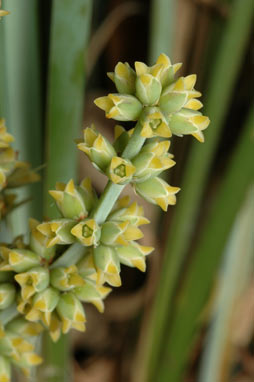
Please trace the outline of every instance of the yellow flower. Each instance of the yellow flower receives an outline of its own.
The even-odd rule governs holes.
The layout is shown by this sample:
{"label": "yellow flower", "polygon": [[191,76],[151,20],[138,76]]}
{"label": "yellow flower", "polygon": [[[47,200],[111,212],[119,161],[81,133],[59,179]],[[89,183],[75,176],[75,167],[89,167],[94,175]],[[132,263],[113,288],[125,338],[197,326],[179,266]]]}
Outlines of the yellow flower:
{"label": "yellow flower", "polygon": [[107,172],[109,178],[113,183],[120,184],[120,185],[127,184],[131,180],[133,175],[135,172],[135,168],[132,163],[128,160],[116,156],[112,158],[112,159],[108,169]]}

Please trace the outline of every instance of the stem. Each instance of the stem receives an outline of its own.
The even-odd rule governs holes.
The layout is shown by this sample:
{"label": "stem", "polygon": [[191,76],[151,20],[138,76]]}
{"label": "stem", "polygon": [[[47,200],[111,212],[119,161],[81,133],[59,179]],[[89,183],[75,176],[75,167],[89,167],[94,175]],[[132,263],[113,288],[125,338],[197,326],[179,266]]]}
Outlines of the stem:
{"label": "stem", "polygon": [[[120,194],[125,186],[121,185],[114,184],[113,182],[109,181],[106,186],[95,209],[92,213],[91,216],[96,220],[98,224],[102,224],[106,219],[113,207]],[[137,121],[133,134],[130,139],[127,145],[122,154],[122,158],[131,159],[136,156],[139,152],[145,141],[145,138],[142,137],[140,133],[142,128],[141,124]]]}
{"label": "stem", "polygon": [[0,320],[1,324],[5,325],[20,314],[17,310],[16,308],[16,304],[14,304],[12,305],[6,309],[0,312]]}

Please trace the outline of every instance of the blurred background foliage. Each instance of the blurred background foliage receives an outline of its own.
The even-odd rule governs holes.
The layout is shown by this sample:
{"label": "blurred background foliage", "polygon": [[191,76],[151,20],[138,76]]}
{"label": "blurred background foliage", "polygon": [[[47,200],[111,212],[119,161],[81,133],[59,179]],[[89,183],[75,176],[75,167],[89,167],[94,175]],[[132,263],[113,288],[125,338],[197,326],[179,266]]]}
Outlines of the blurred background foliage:
{"label": "blurred background foliage", "polygon": [[172,148],[177,164],[169,173],[170,184],[182,187],[176,207],[171,207],[167,214],[161,214],[158,208],[143,203],[151,223],[145,232],[145,243],[157,248],[149,260],[147,275],[134,270],[123,268],[123,287],[114,291],[106,301],[105,315],[100,315],[90,306],[86,307],[88,322],[86,334],[75,333],[54,345],[46,338],[43,342],[46,363],[40,371],[40,380],[75,382],[87,381],[166,382],[254,382],[254,280],[253,276],[254,238],[253,180],[254,176],[254,119],[252,105],[253,72],[251,68],[251,40],[253,9],[252,0],[45,0],[5,1],[1,5],[12,13],[0,21],[0,115],[6,119],[9,130],[16,138],[15,144],[22,160],[30,160],[34,168],[43,165],[41,184],[28,187],[24,194],[33,196],[32,202],[14,212],[1,232],[1,241],[12,235],[26,234],[27,228],[27,217],[32,216],[42,220],[57,215],[47,195],[47,189],[54,187],[55,182],[91,176],[99,194],[107,181],[95,171],[83,155],[78,156],[73,139],[80,137],[83,128],[94,122],[98,129],[112,140],[114,123],[106,119],[93,103],[93,99],[114,90],[105,73],[111,71],[119,60],[133,65],[136,60],[152,63],[161,52],[168,54],[174,62],[184,62],[180,74],[198,73],[197,89],[202,91],[206,114],[211,120],[204,144],[197,144],[190,138],[172,140]]}

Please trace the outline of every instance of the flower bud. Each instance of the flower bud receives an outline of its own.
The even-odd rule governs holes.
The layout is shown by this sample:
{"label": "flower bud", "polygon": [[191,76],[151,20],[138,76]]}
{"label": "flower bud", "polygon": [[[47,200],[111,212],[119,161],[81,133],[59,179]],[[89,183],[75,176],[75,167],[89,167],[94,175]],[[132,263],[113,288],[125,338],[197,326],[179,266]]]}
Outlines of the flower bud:
{"label": "flower bud", "polygon": [[70,244],[74,242],[75,240],[74,236],[70,233],[73,227],[76,223],[75,221],[68,219],[57,219],[59,220],[54,220],[49,222],[45,222],[40,224],[37,226],[37,230],[47,237],[47,246],[48,248],[52,247],[57,244]]}
{"label": "flower bud", "polygon": [[48,269],[41,267],[35,267],[26,272],[17,274],[15,277],[16,282],[17,281],[21,288],[21,294],[23,299],[26,300],[32,297],[35,293],[40,292],[47,288],[49,283],[49,273]]}
{"label": "flower bud", "polygon": [[60,319],[59,319],[57,314],[54,311],[51,316],[50,324],[48,329],[49,331],[50,336],[53,342],[57,342],[61,335],[62,325],[62,323]]}
{"label": "flower bud", "polygon": [[171,131],[168,125],[168,122],[163,114],[158,107],[146,107],[141,117],[140,122],[142,126],[141,135],[142,136],[146,138],[158,137],[170,138],[172,135]]}
{"label": "flower bud", "polygon": [[114,209],[114,211],[109,215],[108,220],[118,222],[128,222],[133,225],[138,227],[139,226],[145,224],[149,224],[149,220],[148,219],[144,217],[144,211],[142,206],[140,206],[135,202],[130,205],[129,204],[129,200],[127,201],[127,205],[123,204],[122,206],[121,204],[121,200],[120,198],[119,208]]}
{"label": "flower bud", "polygon": [[11,382],[11,367],[10,360],[6,357],[0,355],[0,381],[3,382]]}
{"label": "flower bud", "polygon": [[152,177],[157,176],[166,169],[170,168],[175,165],[175,162],[171,159],[171,155],[167,153],[163,155],[157,156],[152,152],[146,152],[148,151],[143,152],[142,151],[133,159],[133,163],[136,169],[133,179],[134,182],[142,182]]}
{"label": "flower bud", "polygon": [[33,351],[35,346],[20,336],[20,334],[16,334],[6,330],[5,332],[5,336],[0,339],[0,349],[1,355],[3,355],[9,357],[14,361],[19,361],[24,353],[29,353]]}
{"label": "flower bud", "polygon": [[115,125],[114,132],[114,136],[115,140],[113,145],[117,153],[122,153],[127,145],[132,134],[134,130],[134,129],[127,131],[121,126],[119,125]]}
{"label": "flower bud", "polygon": [[40,257],[36,254],[31,251],[24,249],[10,249],[4,246],[0,247],[0,270],[3,271],[7,271],[24,272],[30,269],[35,266],[40,265]]}
{"label": "flower bud", "polygon": [[109,166],[107,170],[107,174],[109,178],[113,183],[123,185],[129,183],[135,171],[135,168],[129,160],[120,157],[114,156],[116,157],[113,157]]}
{"label": "flower bud", "polygon": [[108,140],[96,131],[92,124],[91,128],[86,128],[84,131],[84,141],[78,143],[77,147],[86,154],[95,167],[101,171],[104,172],[107,167],[111,161],[112,157],[116,155],[116,151],[115,150]]}
{"label": "flower bud", "polygon": [[107,297],[111,290],[111,288],[98,285],[94,284],[96,283],[88,282],[84,282],[86,283],[82,286],[75,288],[74,293],[78,298],[80,301],[88,303],[92,303],[98,310],[101,314],[104,310],[104,306],[103,299]]}
{"label": "flower bud", "polygon": [[62,331],[65,335],[72,327],[79,331],[85,331],[85,321],[86,323],[85,313],[83,307],[81,303],[76,296],[72,293],[61,294],[61,296],[57,306],[57,312],[60,317],[62,321]]}
{"label": "flower bud", "polygon": [[28,162],[24,162],[18,161],[15,164],[15,168],[14,168],[12,173],[8,176],[8,188],[14,188],[26,185],[32,183],[37,182],[40,180],[40,176],[30,168],[31,166]]}
{"label": "flower bud", "polygon": [[115,248],[116,251],[118,256],[121,263],[130,267],[135,267],[139,269],[140,271],[145,272],[146,269],[145,256],[149,255],[149,254],[155,249],[151,247],[147,247],[139,245],[138,243],[132,242],[131,245],[125,246],[119,246]]}
{"label": "flower bud", "polygon": [[136,192],[142,197],[149,202],[153,204],[158,204],[166,212],[168,205],[173,205],[176,203],[176,199],[175,194],[181,189],[177,187],[173,187],[169,185],[162,179],[157,177],[153,177],[141,183],[136,183],[134,187]]}
{"label": "flower bud", "polygon": [[10,331],[16,334],[22,333],[22,336],[25,338],[35,337],[39,335],[43,330],[43,328],[41,324],[34,322],[28,322],[25,318],[21,317],[18,317],[11,321],[6,325],[6,330]]}
{"label": "flower bud", "polygon": [[57,289],[61,290],[62,291],[67,291],[72,289],[78,286],[82,286],[85,283],[82,277],[81,277],[78,272],[78,268],[74,265],[72,265],[66,268],[61,267],[53,269],[51,271],[50,277],[51,285]]}
{"label": "flower bud", "polygon": [[100,228],[94,219],[86,219],[81,222],[77,224],[73,227],[71,231],[72,235],[76,237],[83,245],[88,246],[94,245],[95,247],[98,243],[100,238],[101,233],[101,229]]}
{"label": "flower bud", "polygon": [[[33,307],[34,309],[39,311],[39,312],[43,313],[42,318],[45,325],[50,326],[51,314],[56,307],[58,303],[59,299],[59,293],[56,289],[52,287],[49,287],[43,291],[36,294],[33,299]],[[25,316],[28,320],[30,318],[33,322],[32,315],[31,313]]]}
{"label": "flower bud", "polygon": [[56,183],[56,190],[49,191],[50,194],[56,201],[57,206],[63,217],[70,219],[85,219],[94,206],[96,200],[96,196],[92,188],[90,178],[86,178],[81,182],[80,186],[75,186],[72,178],[66,185],[63,183]]}
{"label": "flower bud", "polygon": [[157,66],[158,64],[162,66],[162,68],[160,72],[159,77],[162,87],[168,86],[170,84],[174,81],[174,76],[177,71],[181,68],[182,64],[180,63],[179,63],[172,65],[170,60],[168,56],[162,53],[163,54],[160,54],[156,62]]}
{"label": "flower bud", "polygon": [[5,120],[1,118],[0,121],[0,149],[10,147],[10,143],[14,141],[14,137],[11,134],[7,133],[7,130],[5,124]]}
{"label": "flower bud", "polygon": [[31,352],[26,352],[22,354],[21,353],[21,357],[19,360],[15,360],[13,361],[14,365],[15,365],[20,368],[27,377],[30,377],[31,369],[33,367],[35,367],[39,365],[43,362],[43,360],[40,356],[35,353]]}
{"label": "flower bud", "polygon": [[137,240],[143,237],[143,234],[141,230],[134,225],[130,224],[129,221],[118,222],[116,221],[107,221],[102,225],[101,236],[101,242],[106,245],[128,245],[128,241],[131,240]]}
{"label": "flower bud", "polygon": [[96,281],[97,279],[97,274],[94,262],[92,250],[88,250],[86,254],[83,257],[76,265],[78,269],[79,273],[83,279],[87,280],[91,280]]}
{"label": "flower bud", "polygon": [[47,236],[43,235],[37,228],[39,226],[40,222],[36,220],[31,218],[30,220],[29,218],[30,236],[30,241],[29,245],[31,249],[41,257],[46,259],[49,260],[53,259],[53,258],[55,254],[56,248],[57,247],[53,246],[49,248],[47,246],[48,240]]}
{"label": "flower bud", "polygon": [[116,88],[119,93],[130,94],[134,94],[135,92],[135,85],[136,75],[135,71],[131,68],[127,62],[124,63],[120,62],[115,66],[115,71],[113,72],[107,73],[108,77],[115,83]]}
{"label": "flower bud", "polygon": [[99,97],[94,101],[97,106],[101,109],[105,111],[106,118],[112,118],[119,121],[134,121],[138,119],[142,110],[142,105],[139,100],[135,97],[131,95],[121,94],[110,94],[105,97]]}
{"label": "flower bud", "polygon": [[101,285],[106,282],[111,285],[117,287],[121,286],[121,281],[119,273],[120,273],[120,265],[118,257],[113,247],[103,246],[105,245],[101,245],[93,249],[94,260],[97,270],[98,276],[97,283]]}
{"label": "flower bud", "polygon": [[14,285],[7,283],[1,283],[0,286],[0,310],[6,309],[8,307],[12,304],[15,298],[16,290],[14,286]]}
{"label": "flower bud", "polygon": [[172,115],[169,120],[169,124],[173,134],[180,136],[188,134],[192,134],[195,138],[201,142],[204,142],[204,137],[202,131],[208,127],[210,121],[208,117],[203,115],[197,111],[186,109],[181,109],[181,111]]}
{"label": "flower bud", "polygon": [[201,96],[201,93],[196,91],[194,87],[196,80],[196,75],[192,75],[185,77],[181,77],[175,82],[164,89],[160,98],[159,106],[163,113],[167,114],[174,113],[185,107],[196,110],[200,109],[203,103],[193,98]]}
{"label": "flower bud", "polygon": [[139,76],[138,75],[136,82],[136,95],[143,105],[147,106],[151,106],[157,103],[160,97],[161,92],[162,88],[161,84],[158,78],[155,77],[150,74],[143,74]]}

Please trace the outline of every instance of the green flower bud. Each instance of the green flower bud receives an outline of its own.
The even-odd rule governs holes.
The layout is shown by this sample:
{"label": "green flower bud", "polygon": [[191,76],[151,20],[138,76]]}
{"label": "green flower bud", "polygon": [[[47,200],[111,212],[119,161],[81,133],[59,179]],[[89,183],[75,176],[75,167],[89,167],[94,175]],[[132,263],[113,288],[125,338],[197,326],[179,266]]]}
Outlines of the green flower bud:
{"label": "green flower bud", "polygon": [[37,182],[40,180],[40,176],[30,168],[31,166],[28,162],[24,162],[18,161],[15,163],[15,167],[10,175],[9,175],[7,180],[8,184],[8,188],[14,188],[26,185],[32,183]]}
{"label": "green flower bud", "polygon": [[10,361],[7,357],[1,356],[0,357],[0,381],[3,382],[11,382],[11,366]]}
{"label": "green flower bud", "polygon": [[186,77],[181,77],[175,82],[164,89],[160,98],[159,104],[161,111],[167,115],[178,111],[187,105],[187,108],[197,110],[202,107],[202,103],[199,101],[193,98],[201,96],[201,93],[197,92],[194,87],[196,80],[196,75],[190,75]]}
{"label": "green flower bud", "polygon": [[[169,141],[163,141],[161,142],[153,142],[144,146],[144,147],[136,157],[132,161],[136,169],[133,179],[134,182],[142,182],[152,177],[157,176],[163,171],[175,165],[175,163],[172,159],[172,155],[167,152],[166,147],[169,147]],[[157,151],[159,154],[158,156]]]}
{"label": "green flower bud", "polygon": [[170,138],[172,135],[171,131],[168,125],[168,121],[158,107],[148,107],[146,108],[145,108],[140,119],[140,122],[142,126],[141,135],[142,136],[146,138],[159,137]]}
{"label": "green flower bud", "polygon": [[103,299],[107,297],[111,290],[111,288],[102,286],[97,284],[90,281],[91,282],[84,282],[86,283],[82,286],[75,288],[74,293],[82,302],[91,303],[98,309],[98,311],[102,313],[104,310],[104,306]]}
{"label": "green flower bud", "polygon": [[92,250],[88,250],[86,254],[83,257],[76,265],[81,276],[83,278],[87,280],[91,280],[96,281],[97,279],[97,273],[96,268],[94,263]]}
{"label": "green flower bud", "polygon": [[6,330],[10,331],[13,333],[17,334],[22,333],[23,338],[37,337],[43,330],[43,328],[41,324],[34,322],[28,322],[25,318],[21,317],[19,317],[9,322],[6,326]]}
{"label": "green flower bud", "polygon": [[7,133],[7,130],[5,124],[5,120],[1,118],[0,121],[0,149],[10,147],[10,143],[14,141],[14,137],[11,134]]}
{"label": "green flower bud", "polygon": [[20,336],[20,334],[16,334],[6,330],[5,332],[5,336],[0,339],[0,354],[8,357],[12,359],[12,361],[18,361],[22,358],[22,354],[27,353],[33,352],[35,346]]}
{"label": "green flower bud", "polygon": [[53,312],[51,316],[50,324],[48,329],[49,331],[50,336],[53,342],[56,342],[60,338],[62,329],[62,323],[57,314],[58,313]]}
{"label": "green flower bud", "polygon": [[141,230],[134,225],[130,224],[129,221],[118,222],[116,221],[107,221],[102,225],[101,236],[101,243],[105,244],[106,245],[128,245],[128,241],[131,240],[137,240],[143,237],[143,234]]}
{"label": "green flower bud", "polygon": [[27,319],[33,321],[37,321],[35,318],[36,314],[36,310],[42,313],[41,318],[45,325],[49,326],[50,325],[51,317],[52,312],[53,312],[57,305],[59,300],[59,293],[56,289],[52,287],[48,287],[48,288],[41,292],[36,294],[33,299],[33,309],[35,310],[30,311],[26,316]]}
{"label": "green flower bud", "polygon": [[135,97],[131,95],[121,94],[110,94],[105,97],[99,97],[94,101],[97,106],[101,109],[105,111],[106,118],[112,118],[119,121],[136,121],[139,117],[142,110],[142,105],[139,100]]}
{"label": "green flower bud", "polygon": [[10,249],[4,246],[0,247],[0,270],[3,271],[9,271],[11,270],[15,272],[24,272],[30,269],[35,266],[40,265],[40,257],[36,254],[29,250],[23,249]]}
{"label": "green flower bud", "polygon": [[71,233],[72,228],[75,226],[76,222],[72,220],[68,219],[57,219],[59,220],[54,220],[49,222],[45,222],[40,224],[37,226],[37,230],[47,237],[47,246],[48,248],[52,247],[57,244],[70,244],[76,241],[74,237]]}
{"label": "green flower bud", "polygon": [[114,136],[115,140],[113,145],[117,153],[122,153],[127,145],[132,134],[134,130],[134,129],[127,131],[121,126],[119,125],[115,125],[114,132]]}
{"label": "green flower bud", "polygon": [[114,82],[118,92],[120,93],[127,94],[134,94],[135,92],[135,85],[136,75],[135,71],[131,68],[127,62],[124,63],[120,62],[115,66],[115,71],[113,72],[107,73],[108,77]]}
{"label": "green flower bud", "polygon": [[81,222],[77,224],[73,227],[71,231],[72,235],[76,237],[83,245],[88,246],[94,245],[94,246],[98,245],[101,233],[101,229],[100,228],[94,219],[86,219]]}
{"label": "green flower bud", "polygon": [[181,188],[169,186],[163,179],[157,177],[153,177],[141,183],[136,183],[134,187],[136,192],[142,197],[150,203],[157,204],[166,212],[168,205],[173,205],[176,203],[176,199],[175,195]]}
{"label": "green flower bud", "polygon": [[111,161],[112,157],[116,155],[116,151],[107,139],[100,134],[95,130],[94,125],[92,125],[91,128],[86,128],[84,131],[84,141],[79,142],[77,146],[81,151],[85,152],[85,153],[96,168],[103,172],[104,172],[107,167]]}
{"label": "green flower bud", "polygon": [[86,323],[85,313],[83,307],[81,303],[76,296],[72,293],[61,294],[61,296],[57,306],[57,312],[62,321],[62,331],[65,335],[72,327],[79,331],[85,331],[85,321]]}
{"label": "green flower bud", "polygon": [[179,70],[182,65],[183,64],[179,63],[172,65],[170,60],[168,56],[162,53],[158,58],[156,62],[157,65],[161,65],[163,67],[162,68],[159,74],[159,77],[162,87],[168,86],[170,84],[174,81],[174,77],[175,73]]}
{"label": "green flower bud", "polygon": [[177,113],[172,115],[169,120],[169,124],[173,134],[180,136],[188,134],[192,134],[195,138],[201,142],[204,142],[204,137],[202,131],[207,128],[210,122],[209,118],[203,115],[197,111],[186,109],[181,109],[181,111]]}
{"label": "green flower bud", "polygon": [[113,157],[109,166],[107,170],[107,174],[109,178],[113,183],[122,185],[125,184],[129,183],[132,178],[132,176],[135,172],[135,168],[129,160],[120,157],[114,156],[116,157]]}
{"label": "green flower bud", "polygon": [[21,293],[23,300],[27,300],[32,297],[35,293],[40,292],[47,288],[49,283],[49,273],[48,269],[41,267],[35,267],[26,272],[17,274],[15,277],[16,282],[17,281],[21,288]]}
{"label": "green flower bud", "polygon": [[142,103],[142,104],[147,106],[151,106],[157,103],[160,97],[161,92],[162,88],[161,84],[158,78],[155,77],[150,74],[143,74],[139,76],[138,75],[136,82],[136,94],[138,98]]}
{"label": "green flower bud", "polygon": [[96,196],[92,188],[90,178],[86,178],[81,182],[80,186],[75,186],[72,178],[66,185],[63,183],[56,183],[56,190],[49,191],[50,194],[56,201],[57,206],[63,217],[70,219],[83,219],[87,217],[89,212],[92,210],[96,201]]}
{"label": "green flower bud", "polygon": [[61,267],[51,270],[50,279],[52,286],[62,291],[67,291],[72,289],[78,286],[82,286],[85,283],[82,277],[81,277],[78,272],[78,268],[74,265],[72,265],[66,268]]}
{"label": "green flower bud", "polygon": [[94,260],[97,270],[98,278],[97,283],[101,285],[106,282],[111,285],[117,287],[121,286],[121,279],[119,274],[120,272],[120,265],[118,257],[113,247],[103,246],[105,245],[101,245],[96,248],[94,248],[93,252],[94,256]]}
{"label": "green flower bud", "polygon": [[118,200],[115,208],[109,216],[108,219],[117,222],[128,222],[132,225],[137,226],[137,227],[144,224],[149,224],[149,220],[148,219],[144,217],[144,211],[142,206],[140,206],[135,202],[131,204],[130,203],[130,198],[128,197],[124,197]]}
{"label": "green flower bud", "polygon": [[48,237],[42,234],[37,228],[39,226],[40,222],[36,220],[31,218],[30,220],[29,218],[30,234],[30,241],[29,245],[32,251],[36,253],[41,257],[45,258],[48,260],[54,259],[53,258],[55,254],[56,248],[57,247],[53,246],[49,248],[47,247],[48,241]]}
{"label": "green flower bud", "polygon": [[35,367],[39,365],[43,362],[43,360],[40,356],[35,353],[31,352],[27,352],[22,354],[19,360],[15,360],[13,361],[14,365],[15,365],[20,368],[27,377],[30,377],[31,369],[33,367]]}
{"label": "green flower bud", "polygon": [[16,291],[14,285],[7,283],[1,283],[0,286],[0,310],[6,309],[8,307],[14,302]]}
{"label": "green flower bud", "polygon": [[146,268],[145,257],[151,253],[151,252],[155,249],[151,247],[147,247],[139,245],[138,243],[132,242],[131,245],[125,246],[119,246],[115,248],[116,251],[118,256],[121,263],[130,267],[135,267],[142,271],[143,272],[145,272]]}

